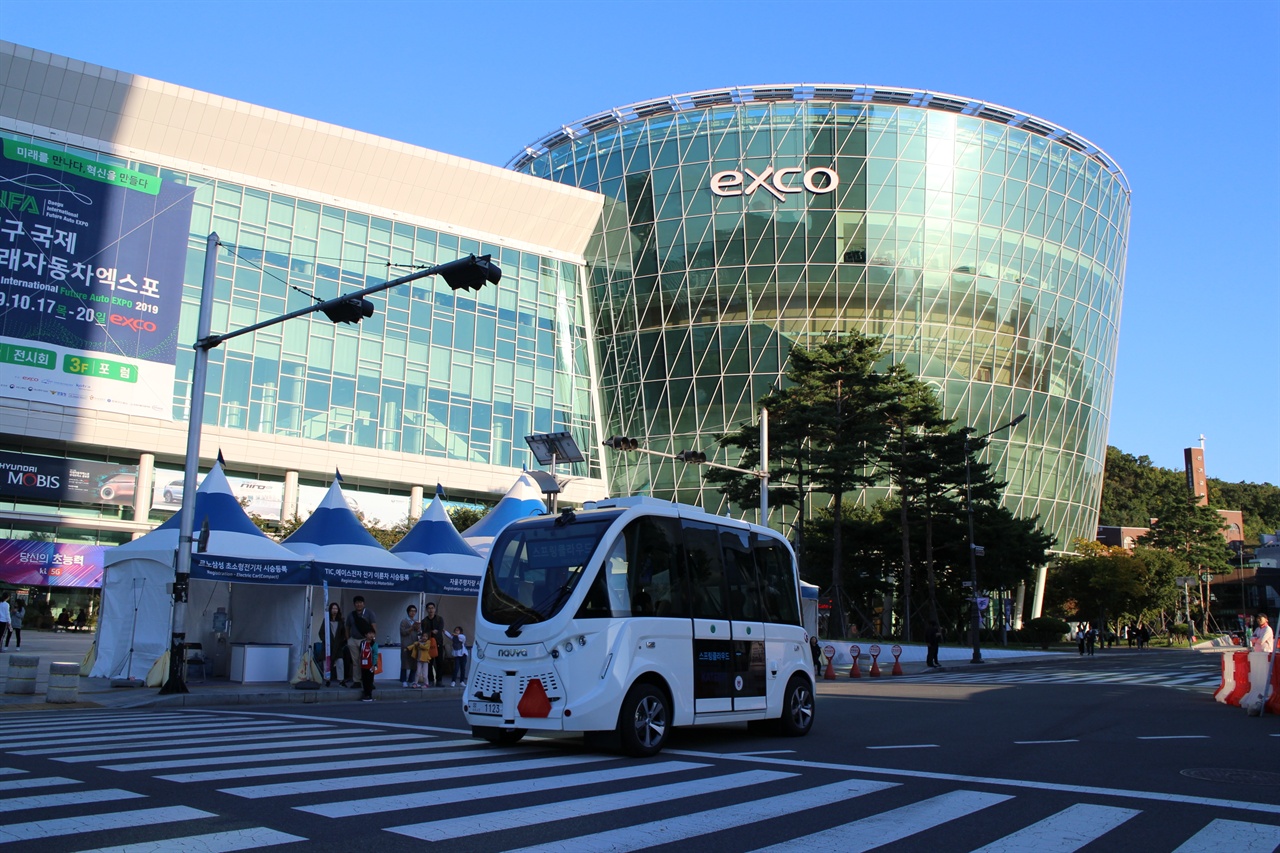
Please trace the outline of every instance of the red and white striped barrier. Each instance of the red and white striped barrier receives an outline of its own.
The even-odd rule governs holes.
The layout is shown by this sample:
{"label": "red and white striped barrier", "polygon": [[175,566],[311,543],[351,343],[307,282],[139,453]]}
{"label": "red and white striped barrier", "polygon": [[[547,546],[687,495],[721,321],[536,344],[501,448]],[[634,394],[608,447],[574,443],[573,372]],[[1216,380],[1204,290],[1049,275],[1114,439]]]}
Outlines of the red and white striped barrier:
{"label": "red and white striped barrier", "polygon": [[1215,701],[1239,707],[1242,699],[1249,691],[1250,681],[1250,666],[1249,653],[1242,650],[1222,654],[1222,683],[1214,695]]}
{"label": "red and white striped barrier", "polygon": [[1271,689],[1270,697],[1265,702],[1265,709],[1268,713],[1280,715],[1280,654],[1272,654]]}

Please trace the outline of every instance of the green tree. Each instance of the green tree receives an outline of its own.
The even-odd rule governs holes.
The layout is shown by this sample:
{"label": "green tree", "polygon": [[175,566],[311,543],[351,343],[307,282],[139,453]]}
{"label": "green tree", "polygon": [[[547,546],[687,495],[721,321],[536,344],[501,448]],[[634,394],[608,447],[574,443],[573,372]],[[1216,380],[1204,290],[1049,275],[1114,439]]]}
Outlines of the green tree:
{"label": "green tree", "polygon": [[[1230,571],[1231,553],[1222,534],[1224,523],[1222,517],[1212,508],[1200,505],[1194,497],[1184,495],[1166,500],[1159,505],[1156,519],[1149,532],[1139,539],[1140,545],[1163,550],[1177,557],[1185,568],[1185,573],[1198,579],[1203,572],[1217,573]],[[1201,632],[1208,633],[1208,612],[1202,591],[1200,598],[1202,615]]]}
{"label": "green tree", "polygon": [[488,513],[488,508],[481,509],[459,506],[448,509],[447,513],[456,529],[460,531],[464,531],[480,521]]}
{"label": "green tree", "polygon": [[1104,479],[1100,506],[1099,525],[1111,526],[1147,527],[1162,503],[1172,498],[1186,494],[1186,480],[1182,474],[1166,469],[1155,467],[1147,455],[1135,457],[1109,445],[1106,455]]}

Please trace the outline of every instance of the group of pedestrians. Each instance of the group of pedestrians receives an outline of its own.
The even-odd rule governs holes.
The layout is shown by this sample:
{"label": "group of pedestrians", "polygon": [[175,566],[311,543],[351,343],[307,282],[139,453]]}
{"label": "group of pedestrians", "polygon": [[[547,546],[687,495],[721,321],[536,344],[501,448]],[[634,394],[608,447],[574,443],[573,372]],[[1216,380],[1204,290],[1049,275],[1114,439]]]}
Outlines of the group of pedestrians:
{"label": "group of pedestrians", "polygon": [[[354,687],[357,662],[363,701],[372,701],[375,674],[379,671],[380,651],[377,641],[377,617],[361,595],[352,599],[352,610],[344,617],[338,602],[330,602],[326,619],[320,627],[316,658],[329,662],[323,677],[326,687],[338,679],[338,668],[341,663],[343,677],[339,683],[344,687]],[[400,666],[399,679],[402,687],[422,688],[443,686],[445,676],[444,657],[453,658],[452,687],[466,680],[468,654],[467,639],[460,625],[448,633],[434,602],[426,604],[426,614],[419,620],[417,606],[409,605],[399,626],[400,646]]]}

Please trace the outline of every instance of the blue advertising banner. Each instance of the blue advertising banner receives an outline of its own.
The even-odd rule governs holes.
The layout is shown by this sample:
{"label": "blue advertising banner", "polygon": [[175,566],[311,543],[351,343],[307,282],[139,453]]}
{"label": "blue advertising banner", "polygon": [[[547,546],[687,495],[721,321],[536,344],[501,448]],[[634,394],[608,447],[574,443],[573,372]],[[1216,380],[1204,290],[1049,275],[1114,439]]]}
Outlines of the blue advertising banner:
{"label": "blue advertising banner", "polygon": [[312,564],[304,561],[266,561],[197,553],[192,555],[191,577],[217,581],[293,585],[307,585],[312,583],[314,574]]}
{"label": "blue advertising banner", "polygon": [[0,539],[0,582],[23,586],[101,587],[104,546],[25,540]]}
{"label": "blue advertising banner", "polygon": [[4,138],[0,160],[0,396],[171,419],[177,332],[194,188],[56,148]]}
{"label": "blue advertising banner", "polygon": [[412,592],[423,592],[423,572],[316,562],[315,583],[327,583],[330,587]]}

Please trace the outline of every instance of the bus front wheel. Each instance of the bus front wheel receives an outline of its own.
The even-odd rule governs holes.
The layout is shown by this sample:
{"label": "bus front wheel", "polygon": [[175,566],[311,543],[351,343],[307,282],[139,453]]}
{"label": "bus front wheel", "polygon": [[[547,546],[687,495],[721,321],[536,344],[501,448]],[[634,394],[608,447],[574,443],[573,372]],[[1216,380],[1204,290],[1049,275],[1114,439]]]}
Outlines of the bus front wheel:
{"label": "bus front wheel", "polygon": [[637,682],[628,692],[623,702],[619,716],[618,730],[623,751],[632,757],[650,757],[660,752],[666,742],[670,723],[670,712],[666,696],[661,689],[651,684]]}
{"label": "bus front wheel", "polygon": [[789,682],[785,693],[781,716],[778,721],[781,734],[793,737],[803,736],[809,732],[813,723],[815,708],[814,692],[809,681],[801,675],[795,675]]}
{"label": "bus front wheel", "polygon": [[509,729],[487,726],[472,726],[472,735],[496,745],[511,745],[520,741],[528,731],[521,728]]}

